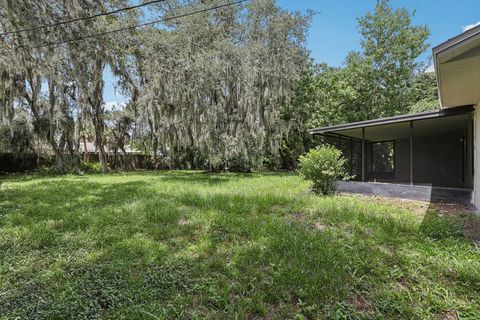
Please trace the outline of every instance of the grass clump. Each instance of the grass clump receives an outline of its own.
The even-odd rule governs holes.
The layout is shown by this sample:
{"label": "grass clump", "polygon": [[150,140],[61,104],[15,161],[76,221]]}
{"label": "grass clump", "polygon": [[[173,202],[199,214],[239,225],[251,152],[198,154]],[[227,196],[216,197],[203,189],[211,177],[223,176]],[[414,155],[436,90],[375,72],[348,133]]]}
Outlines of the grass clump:
{"label": "grass clump", "polygon": [[202,319],[261,318],[336,319],[435,319],[449,317],[480,319],[480,254],[476,245],[465,236],[455,216],[441,215],[432,207],[421,214],[395,206],[351,197],[317,197],[306,192],[308,185],[295,174],[210,174],[180,171],[170,172],[116,173],[105,175],[71,175],[50,177],[14,176],[0,181],[0,319],[45,319],[67,318],[84,319]]}

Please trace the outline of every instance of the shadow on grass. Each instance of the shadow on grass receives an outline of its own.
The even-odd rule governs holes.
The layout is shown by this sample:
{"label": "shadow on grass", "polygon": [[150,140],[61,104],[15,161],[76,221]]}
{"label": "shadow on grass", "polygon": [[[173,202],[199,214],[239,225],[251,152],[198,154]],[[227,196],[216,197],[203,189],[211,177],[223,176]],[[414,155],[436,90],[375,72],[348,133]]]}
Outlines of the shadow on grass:
{"label": "shadow on grass", "polygon": [[425,215],[422,224],[422,230],[431,237],[438,239],[452,237],[463,237],[474,244],[480,244],[480,216],[476,214],[473,205],[442,203],[437,203],[431,202]]}
{"label": "shadow on grass", "polygon": [[[258,306],[258,310],[252,312],[252,305],[263,299],[263,290],[273,301],[286,298],[269,289],[273,275],[265,256],[284,257],[288,239],[295,238],[293,229],[275,223],[279,217],[269,217],[270,205],[288,205],[290,198],[257,195],[243,196],[232,194],[171,194],[154,191],[147,182],[134,181],[109,185],[83,180],[53,180],[36,184],[28,193],[23,189],[9,190],[10,202],[25,201],[5,216],[9,227],[0,247],[7,254],[2,259],[2,264],[15,266],[19,263],[25,263],[21,269],[9,273],[1,287],[2,301],[1,316],[38,317],[77,316],[89,318],[108,313],[123,315],[130,313],[136,317],[144,310],[164,313],[164,317],[178,317],[185,311],[185,304],[191,304],[193,298],[198,304],[212,308],[208,313],[228,314],[253,312],[264,313],[264,307]],[[289,272],[282,271],[278,279],[283,279],[285,288],[291,285]],[[273,231],[271,239],[263,240],[267,230]],[[239,305],[231,305],[232,296],[238,300]],[[48,271],[54,275],[44,278],[42,274]],[[29,262],[27,257],[35,257],[36,263]],[[2,201],[1,207],[5,210],[6,204]],[[292,293],[286,290],[287,297]]]}
{"label": "shadow on grass", "polygon": [[[437,282],[450,266],[447,260],[454,253],[463,253],[464,242],[454,232],[446,241],[434,242],[434,232],[444,227],[427,220],[420,226],[381,212],[387,207],[375,208],[334,198],[316,199],[312,205],[305,198],[285,193],[250,192],[238,193],[234,187],[223,184],[262,175],[211,175],[194,172],[149,172],[126,174],[146,179],[112,183],[81,177],[47,179],[24,188],[10,188],[7,197],[0,198],[1,223],[0,248],[5,254],[0,257],[0,264],[6,266],[0,285],[0,317],[41,318],[71,317],[80,318],[108,317],[148,318],[154,315],[160,318],[229,318],[266,317],[291,318],[297,313],[309,318],[321,314],[331,317],[340,314],[367,318],[375,314],[393,317],[418,317],[415,305],[428,309],[427,300],[415,288]],[[452,283],[452,292],[471,290],[477,280],[475,273],[466,279],[468,269],[465,265],[457,277],[445,275]],[[431,268],[427,274],[412,274],[418,266]],[[318,219],[327,226],[323,231],[313,228]],[[446,258],[431,262],[432,255],[444,254]],[[355,303],[357,295],[366,302],[361,306]],[[177,183],[191,185],[188,189],[178,188]],[[316,211],[308,214],[307,209],[313,205]],[[429,281],[419,284],[419,275]],[[305,210],[301,219],[298,210]],[[221,183],[223,188],[213,188]],[[408,296],[415,301],[404,300]]]}

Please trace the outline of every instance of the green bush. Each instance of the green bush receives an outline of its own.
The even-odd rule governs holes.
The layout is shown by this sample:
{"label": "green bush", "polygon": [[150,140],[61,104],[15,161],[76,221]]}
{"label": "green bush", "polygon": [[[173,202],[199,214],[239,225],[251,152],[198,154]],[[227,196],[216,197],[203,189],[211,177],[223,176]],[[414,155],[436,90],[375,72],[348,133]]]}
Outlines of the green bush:
{"label": "green bush", "polygon": [[42,176],[48,177],[49,176],[54,176],[58,174],[58,173],[56,170],[54,165],[48,164],[44,164],[35,170],[35,174]]}
{"label": "green bush", "polygon": [[310,150],[306,155],[300,156],[300,173],[306,180],[310,180],[312,183],[312,191],[318,194],[329,195],[333,194],[336,190],[337,182],[340,180],[346,180],[350,178],[345,169],[346,160],[342,155],[341,151],[331,146],[325,145]]}
{"label": "green bush", "polygon": [[232,172],[242,172],[247,173],[252,171],[251,166],[249,160],[245,155],[238,153],[237,153],[229,159],[229,171]]}
{"label": "green bush", "polygon": [[81,171],[84,173],[101,173],[102,171],[102,164],[99,162],[92,163],[90,162],[82,161],[81,164]]}
{"label": "green bush", "polygon": [[279,154],[276,154],[266,153],[266,155],[264,156],[261,169],[268,171],[277,171],[281,169],[281,159]]}

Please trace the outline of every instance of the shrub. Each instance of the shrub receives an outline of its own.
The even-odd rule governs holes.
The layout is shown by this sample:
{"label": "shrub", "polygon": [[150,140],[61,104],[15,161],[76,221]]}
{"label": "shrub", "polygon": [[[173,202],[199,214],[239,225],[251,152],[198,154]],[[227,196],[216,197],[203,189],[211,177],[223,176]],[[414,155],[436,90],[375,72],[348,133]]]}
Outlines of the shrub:
{"label": "shrub", "polygon": [[262,167],[261,169],[269,171],[277,171],[281,169],[281,159],[279,154],[274,154],[268,153],[263,157]]}
{"label": "shrub", "polygon": [[245,155],[238,153],[234,154],[229,160],[229,168],[228,168],[230,172],[242,172],[246,173],[251,172],[251,168],[249,160]]}
{"label": "shrub", "polygon": [[54,176],[58,174],[58,173],[56,170],[54,165],[46,164],[39,167],[39,168],[35,170],[35,173],[40,176],[44,176],[46,177],[50,176]]}
{"label": "shrub", "polygon": [[81,171],[84,173],[101,173],[102,171],[102,166],[101,162],[89,163],[91,162],[82,161],[81,164]]}
{"label": "shrub", "polygon": [[333,194],[336,190],[336,185],[339,180],[346,180],[350,178],[345,169],[346,160],[342,155],[341,151],[331,146],[324,145],[311,150],[307,154],[300,157],[300,173],[306,180],[310,180],[312,183],[312,191],[318,194],[329,195]]}

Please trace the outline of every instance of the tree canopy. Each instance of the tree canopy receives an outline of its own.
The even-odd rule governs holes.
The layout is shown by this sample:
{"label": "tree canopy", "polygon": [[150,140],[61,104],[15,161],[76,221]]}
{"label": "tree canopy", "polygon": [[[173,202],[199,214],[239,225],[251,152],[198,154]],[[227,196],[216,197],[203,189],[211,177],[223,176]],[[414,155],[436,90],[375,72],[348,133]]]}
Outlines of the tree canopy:
{"label": "tree canopy", "polygon": [[[81,18],[124,8],[130,4],[127,0],[86,0],[29,0],[18,2],[0,0],[0,49],[2,53],[0,60],[0,152],[32,152],[40,156],[54,155],[57,171],[79,170],[82,151],[88,142],[95,142],[104,172],[113,167],[126,168],[126,147],[130,146],[150,156],[152,166],[167,168],[199,168],[213,170],[234,170],[296,168],[298,156],[315,144],[305,131],[312,127],[427,110],[437,107],[435,75],[425,72],[428,63],[419,59],[428,46],[428,27],[412,25],[413,13],[403,8],[393,9],[386,0],[379,1],[373,11],[358,19],[358,28],[362,38],[360,51],[349,53],[341,67],[312,63],[305,45],[313,13],[302,14],[281,9],[274,0],[256,0],[209,10],[225,2],[214,0],[177,0],[151,4],[147,16],[143,10],[126,10],[90,19]],[[105,83],[104,75],[107,68],[115,75],[117,90],[130,98],[121,109],[106,110],[103,98]],[[162,23],[135,28],[131,27],[156,19],[165,19]],[[120,160],[112,164],[107,155],[112,153]]]}
{"label": "tree canopy", "polygon": [[427,71],[428,61],[422,61],[421,56],[428,47],[429,29],[425,26],[416,26],[411,23],[415,13],[403,8],[393,9],[386,0],[380,0],[373,11],[358,19],[358,27],[361,37],[361,50],[348,53],[341,67],[333,67],[323,63],[319,64],[309,63],[301,74],[301,79],[296,81],[294,85],[295,94],[290,105],[286,106],[283,110],[284,117],[296,128],[294,137],[289,136],[283,145],[283,154],[287,154],[289,166],[295,167],[296,163],[292,163],[291,159],[295,159],[316,144],[305,131],[310,128],[319,127],[431,110],[438,108],[438,95],[435,74]]}

